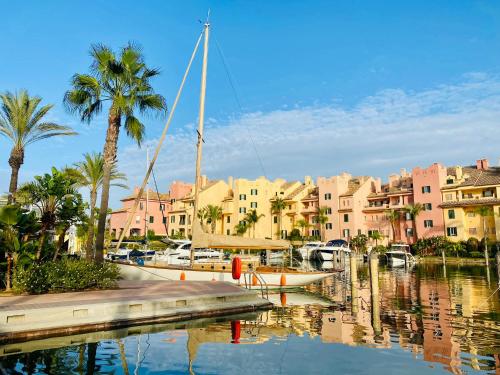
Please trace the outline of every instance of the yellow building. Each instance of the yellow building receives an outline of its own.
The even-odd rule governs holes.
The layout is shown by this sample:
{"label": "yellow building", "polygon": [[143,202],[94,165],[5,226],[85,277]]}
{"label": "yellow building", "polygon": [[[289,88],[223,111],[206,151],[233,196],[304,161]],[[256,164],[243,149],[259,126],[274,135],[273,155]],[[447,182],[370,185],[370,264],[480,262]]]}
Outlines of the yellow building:
{"label": "yellow building", "polygon": [[441,190],[443,203],[441,205],[443,211],[446,235],[449,239],[459,241],[473,237],[480,240],[486,236],[493,241],[500,239],[500,188],[500,168],[488,166],[487,160],[478,160],[475,167],[459,167],[448,168],[448,175],[446,179],[446,184]]}

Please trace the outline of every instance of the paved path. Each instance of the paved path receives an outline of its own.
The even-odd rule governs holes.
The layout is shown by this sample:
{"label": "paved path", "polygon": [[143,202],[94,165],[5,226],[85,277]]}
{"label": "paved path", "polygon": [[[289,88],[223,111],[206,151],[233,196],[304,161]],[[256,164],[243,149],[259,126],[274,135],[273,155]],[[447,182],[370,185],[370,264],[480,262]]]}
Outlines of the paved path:
{"label": "paved path", "polygon": [[123,280],[119,282],[119,289],[112,290],[92,291],[60,293],[37,295],[27,295],[0,297],[0,311],[11,310],[21,310],[70,305],[86,305],[107,302],[116,302],[134,300],[151,300],[167,298],[178,298],[198,296],[208,296],[213,295],[215,296],[234,293],[239,294],[247,292],[246,290],[230,283],[219,282],[191,281],[127,281]]}

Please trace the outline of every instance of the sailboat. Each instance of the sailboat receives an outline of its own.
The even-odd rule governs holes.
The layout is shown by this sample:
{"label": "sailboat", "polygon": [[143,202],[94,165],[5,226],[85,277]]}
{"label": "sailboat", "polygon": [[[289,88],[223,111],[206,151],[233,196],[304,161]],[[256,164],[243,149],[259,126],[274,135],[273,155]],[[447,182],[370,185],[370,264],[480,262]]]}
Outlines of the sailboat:
{"label": "sailboat", "polygon": [[[194,190],[194,218],[192,226],[192,237],[190,263],[190,267],[186,267],[170,265],[165,266],[124,264],[118,263],[123,278],[130,280],[182,280],[205,281],[222,281],[240,284],[257,284],[256,279],[267,287],[294,287],[306,285],[330,276],[334,274],[320,271],[311,272],[288,268],[261,267],[243,258],[242,267],[243,275],[238,279],[233,278],[232,263],[196,263],[194,257],[194,249],[269,250],[290,250],[290,242],[282,240],[255,239],[214,234],[210,234],[204,231],[196,214],[199,208],[199,195],[201,186],[201,168],[204,122],[209,33],[210,25],[207,18],[193,52],[162,134],[131,213],[125,228],[117,244],[118,249],[125,233],[126,233],[148,180],[169,126],[193,60],[203,37],[203,58],[199,107],[198,130],[195,185]],[[252,277],[248,276],[252,271]]]}

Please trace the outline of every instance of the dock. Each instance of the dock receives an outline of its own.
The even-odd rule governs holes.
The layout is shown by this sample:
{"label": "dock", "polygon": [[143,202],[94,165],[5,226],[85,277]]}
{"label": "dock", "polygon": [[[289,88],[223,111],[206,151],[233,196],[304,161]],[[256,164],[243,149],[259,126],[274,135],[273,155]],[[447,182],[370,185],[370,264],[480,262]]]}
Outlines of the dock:
{"label": "dock", "polygon": [[174,322],[255,311],[273,307],[272,303],[260,297],[258,293],[226,282],[176,281],[119,281],[119,288],[111,290],[34,295],[0,297],[0,343],[15,342],[48,337],[100,331],[135,325]]}

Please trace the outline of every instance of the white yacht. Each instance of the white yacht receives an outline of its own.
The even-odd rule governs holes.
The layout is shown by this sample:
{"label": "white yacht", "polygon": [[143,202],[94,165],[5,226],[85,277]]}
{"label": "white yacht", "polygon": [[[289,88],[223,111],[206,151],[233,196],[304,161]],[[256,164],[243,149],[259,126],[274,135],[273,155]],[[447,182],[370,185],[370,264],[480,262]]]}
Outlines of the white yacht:
{"label": "white yacht", "polygon": [[319,260],[324,261],[334,261],[334,257],[338,262],[341,256],[346,255],[348,256],[351,252],[349,245],[346,241],[341,239],[333,240],[326,243],[326,245],[313,250],[313,257]]}
{"label": "white yacht", "polygon": [[410,251],[410,246],[407,244],[392,244],[390,249],[385,254],[387,258],[387,262],[390,266],[395,267],[404,266],[408,264],[415,264],[415,259]]}
{"label": "white yacht", "polygon": [[[191,241],[187,240],[172,240],[174,246],[165,250],[161,253],[157,253],[152,260],[155,263],[165,263],[173,265],[189,265],[191,250]],[[222,260],[223,255],[221,251],[212,249],[194,249],[194,260],[198,262],[218,260]]]}
{"label": "white yacht", "polygon": [[312,242],[308,242],[306,243],[301,247],[297,250],[300,254],[302,258],[302,260],[308,260],[313,259],[312,257],[314,250],[323,246],[325,244],[319,241],[314,241]]}

